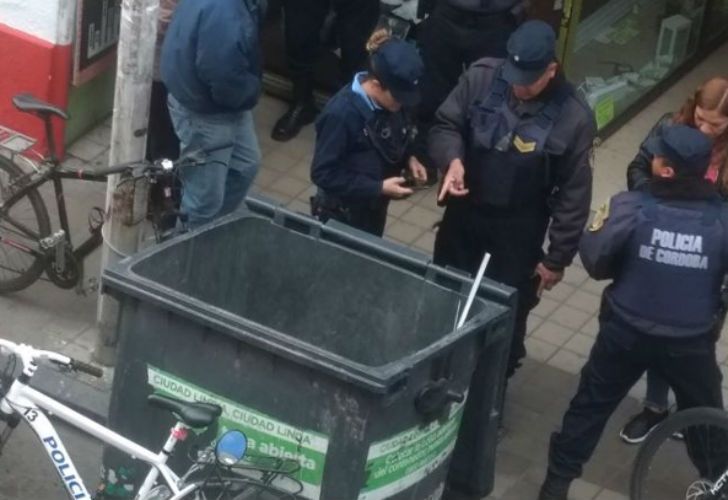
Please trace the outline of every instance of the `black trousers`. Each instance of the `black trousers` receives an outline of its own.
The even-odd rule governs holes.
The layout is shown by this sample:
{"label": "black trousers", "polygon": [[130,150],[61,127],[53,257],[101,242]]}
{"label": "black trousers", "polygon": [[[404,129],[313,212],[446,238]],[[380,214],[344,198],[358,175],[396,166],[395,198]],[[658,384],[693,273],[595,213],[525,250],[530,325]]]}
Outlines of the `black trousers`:
{"label": "black trousers", "polygon": [[443,168],[432,164],[427,155],[427,136],[437,110],[456,85],[463,71],[475,61],[484,57],[502,58],[506,56],[506,45],[508,37],[516,29],[518,22],[515,16],[509,13],[504,13],[485,16],[478,16],[455,10],[442,0],[424,23],[419,38],[426,75],[421,79],[422,91],[422,99],[417,111],[418,130],[419,132],[416,144],[416,155],[430,169]]}
{"label": "black trousers", "polygon": [[344,201],[336,199],[327,198],[319,194],[312,198],[311,207],[312,215],[322,222],[332,219],[379,237],[383,236],[386,225],[386,219],[389,202],[389,198],[381,197],[373,200],[353,201]]}
{"label": "black trousers", "polygon": [[178,159],[180,152],[180,142],[174,130],[167,105],[167,99],[168,93],[164,84],[159,81],[154,81],[152,87],[149,122],[148,127],[146,156],[147,160],[153,161],[160,159]]}
{"label": "black trousers", "polygon": [[515,372],[526,352],[524,343],[529,312],[538,304],[537,283],[534,277],[535,267],[543,256],[542,248],[549,219],[548,211],[545,206],[530,207],[526,209],[495,208],[472,204],[468,199],[452,199],[449,202],[436,237],[434,253],[434,261],[437,265],[454,267],[475,275],[486,250],[491,254],[491,260],[485,276],[518,289],[518,303],[515,314],[515,322],[507,373],[509,377]]}
{"label": "black trousers", "polygon": [[336,15],[336,32],[341,49],[343,78],[349,80],[354,73],[365,68],[367,57],[365,45],[377,22],[379,14],[379,0],[283,0],[285,44],[289,68],[294,88],[293,93],[294,101],[309,101],[313,99],[314,73],[317,60],[322,49],[321,34],[324,23],[332,7]]}
{"label": "black trousers", "polygon": [[[571,479],[581,476],[583,466],[591,456],[611,415],[630,389],[648,369],[652,369],[666,380],[675,393],[679,409],[703,406],[722,408],[721,375],[715,356],[715,342],[713,334],[690,339],[673,339],[650,336],[639,332],[604,309],[600,318],[600,330],[588,360],[582,371],[579,387],[563,419],[561,431],[552,435],[549,454],[549,471],[559,476]],[[716,471],[707,469],[706,463],[718,468],[725,463],[724,457],[710,457],[709,461],[703,460],[706,456],[699,446],[701,439],[689,432],[685,438],[691,458],[703,477],[711,478]],[[711,449],[720,449],[713,440]]]}

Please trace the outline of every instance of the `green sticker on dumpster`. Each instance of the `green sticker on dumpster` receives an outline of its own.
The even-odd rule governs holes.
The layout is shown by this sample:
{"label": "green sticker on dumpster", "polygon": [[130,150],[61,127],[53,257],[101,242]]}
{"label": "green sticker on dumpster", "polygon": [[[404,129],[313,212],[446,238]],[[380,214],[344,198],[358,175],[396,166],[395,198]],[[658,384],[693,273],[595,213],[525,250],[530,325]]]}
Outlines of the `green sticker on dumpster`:
{"label": "green sticker on dumpster", "polygon": [[358,500],[376,500],[388,498],[419,482],[447,460],[454,447],[463,411],[463,404],[452,405],[449,416],[446,420],[433,422],[426,426],[412,428],[384,441],[373,443],[369,449],[366,468],[366,483],[359,496]]}
{"label": "green sticker on dumpster", "polygon": [[220,432],[233,429],[244,431],[248,439],[248,448],[252,454],[280,458],[297,460],[301,467],[296,477],[303,485],[303,490],[298,496],[312,500],[319,500],[326,456],[329,441],[327,436],[307,430],[299,429],[264,414],[206,390],[148,364],[148,383],[157,391],[183,400],[216,403],[224,409],[219,421]]}

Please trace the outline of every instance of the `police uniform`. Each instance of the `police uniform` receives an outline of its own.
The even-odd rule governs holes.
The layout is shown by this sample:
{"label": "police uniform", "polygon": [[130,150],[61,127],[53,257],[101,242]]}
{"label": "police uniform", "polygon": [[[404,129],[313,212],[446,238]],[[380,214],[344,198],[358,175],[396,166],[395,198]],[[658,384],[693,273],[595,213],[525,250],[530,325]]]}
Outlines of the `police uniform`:
{"label": "police uniform", "polygon": [[[316,123],[316,142],[310,177],[319,190],[312,200],[312,214],[324,222],[331,218],[378,236],[383,236],[389,199],[382,192],[382,183],[387,177],[399,176],[405,164],[413,129],[409,124],[403,111],[391,112],[381,108],[363,91],[362,82],[367,73],[358,73],[352,82],[330,99]],[[419,99],[419,82],[422,72],[422,62],[415,48],[407,42],[393,39],[385,43],[371,56],[377,79],[388,89],[399,102],[411,105]]]}
{"label": "police uniform", "polygon": [[[674,389],[679,409],[700,406],[722,407],[721,374],[715,358],[715,326],[719,319],[721,284],[728,268],[728,208],[710,182],[702,179],[710,157],[710,140],[695,129],[679,125],[666,128],[663,137],[653,139],[651,147],[655,155],[668,157],[681,177],[667,180],[656,178],[645,191],[623,192],[613,197],[608,208],[601,211],[582,238],[580,252],[585,267],[593,278],[615,280],[604,292],[600,314],[600,332],[582,373],[578,390],[564,417],[561,431],[553,434],[549,454],[549,471],[539,500],[566,500],[569,482],[581,474],[583,464],[589,459],[609,418],[620,402],[648,368],[655,370]],[[711,474],[697,452],[692,458],[704,478]]]}
{"label": "police uniform", "polygon": [[[538,302],[535,270],[540,261],[554,271],[562,270],[570,264],[577,250],[578,241],[589,214],[591,191],[590,154],[595,133],[594,116],[560,73],[538,97],[520,103],[511,93],[511,82],[515,81],[511,66],[515,59],[527,69],[518,75],[533,78],[532,72],[542,74],[554,58],[555,33],[541,21],[528,21],[509,38],[509,60],[483,59],[473,64],[437,112],[437,121],[429,136],[429,152],[439,168],[446,170],[454,159],[461,159],[465,169],[465,185],[469,192],[465,197],[448,197],[446,211],[436,237],[434,263],[475,273],[486,250],[492,256],[486,275],[518,289],[518,301],[508,369],[508,376],[513,374],[525,353],[524,340],[528,313]],[[464,418],[450,471],[450,481],[454,489],[475,495],[488,493],[483,472],[476,466],[487,436],[480,423],[487,418],[488,404],[482,401],[481,377],[473,376]],[[545,257],[542,248],[549,224],[550,246]]]}
{"label": "police uniform", "polygon": [[418,126],[421,140],[416,141],[416,155],[430,169],[435,168],[427,154],[426,135],[433,123],[436,111],[456,85],[465,68],[469,67],[473,62],[485,57],[502,58],[506,57],[506,41],[525,16],[527,2],[523,0],[437,0],[432,7],[432,12],[423,23],[418,38],[421,45],[426,74],[423,84],[423,100],[417,110]]}

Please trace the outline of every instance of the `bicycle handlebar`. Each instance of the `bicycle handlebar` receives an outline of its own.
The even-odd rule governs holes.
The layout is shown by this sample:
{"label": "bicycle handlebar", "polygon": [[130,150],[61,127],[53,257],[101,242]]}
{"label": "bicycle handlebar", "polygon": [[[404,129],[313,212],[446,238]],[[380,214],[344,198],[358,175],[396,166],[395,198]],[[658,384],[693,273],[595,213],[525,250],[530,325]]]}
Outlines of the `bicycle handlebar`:
{"label": "bicycle handlebar", "polygon": [[56,364],[79,372],[83,372],[95,377],[99,378],[103,376],[103,372],[101,368],[75,359],[62,354],[51,351],[34,349],[31,345],[24,344],[20,344],[4,339],[0,338],[0,348],[4,348],[16,355],[21,359],[23,366],[42,360],[47,360]]}

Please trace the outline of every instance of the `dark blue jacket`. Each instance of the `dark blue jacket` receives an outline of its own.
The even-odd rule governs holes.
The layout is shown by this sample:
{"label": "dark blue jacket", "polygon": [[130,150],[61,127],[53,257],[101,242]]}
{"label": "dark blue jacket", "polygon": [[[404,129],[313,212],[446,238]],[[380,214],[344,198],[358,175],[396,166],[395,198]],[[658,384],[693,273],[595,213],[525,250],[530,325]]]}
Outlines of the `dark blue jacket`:
{"label": "dark blue jacket", "polygon": [[257,104],[261,88],[261,70],[259,36],[259,0],[182,0],[178,5],[166,35],[162,51],[161,69],[162,79],[169,91],[184,107],[199,113],[225,113],[250,110]]}
{"label": "dark blue jacket", "polygon": [[728,205],[722,202],[714,186],[699,178],[693,181],[651,182],[647,190],[620,193],[611,199],[606,222],[599,215],[595,218],[604,224],[594,222],[581,240],[580,254],[586,269],[594,279],[615,279],[605,291],[605,302],[614,314],[643,333],[671,337],[688,337],[707,333],[714,327],[720,304],[720,288],[728,267]]}
{"label": "dark blue jacket", "polygon": [[[385,163],[373,146],[365,131],[367,122],[373,118],[375,113],[360,96],[354,92],[349,84],[330,99],[316,122],[316,141],[311,173],[311,180],[328,195],[343,199],[359,200],[376,198],[382,195],[382,182],[386,176],[396,173],[395,169]],[[385,110],[376,113],[387,113]]]}

